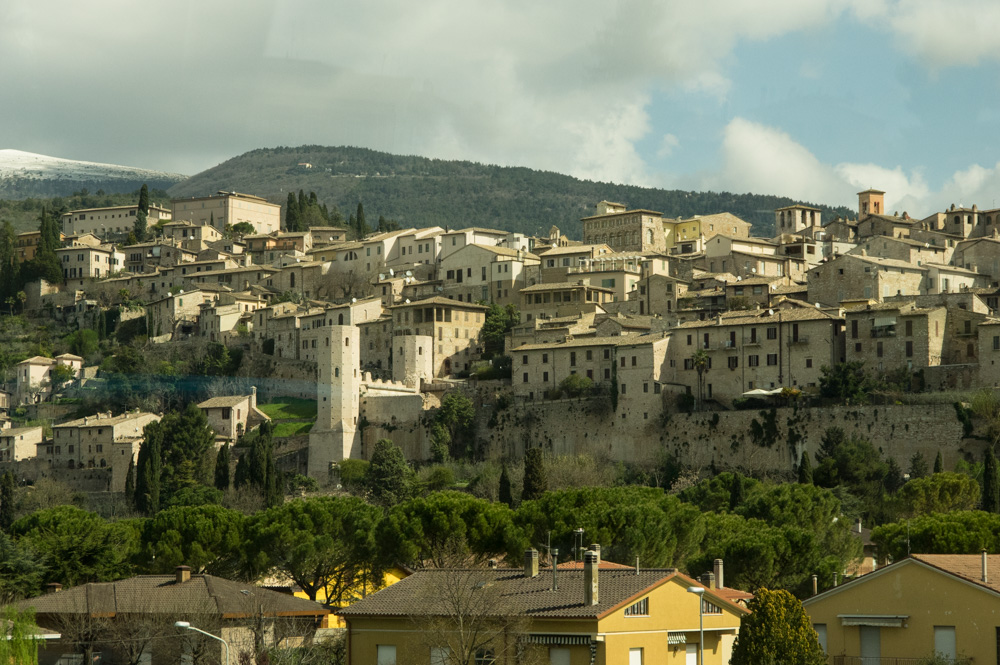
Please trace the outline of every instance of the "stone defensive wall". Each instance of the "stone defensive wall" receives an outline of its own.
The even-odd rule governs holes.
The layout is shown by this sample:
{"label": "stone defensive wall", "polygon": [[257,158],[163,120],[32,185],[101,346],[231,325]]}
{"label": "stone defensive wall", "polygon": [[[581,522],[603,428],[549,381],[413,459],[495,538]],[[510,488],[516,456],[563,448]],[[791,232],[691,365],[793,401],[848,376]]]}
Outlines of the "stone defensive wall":
{"label": "stone defensive wall", "polygon": [[683,464],[696,468],[714,465],[719,469],[738,468],[746,472],[791,472],[804,451],[811,456],[818,450],[823,433],[830,427],[841,427],[848,435],[855,434],[868,439],[887,457],[894,457],[902,469],[908,469],[911,456],[920,451],[930,464],[940,450],[946,469],[951,469],[960,458],[980,460],[986,442],[966,437],[953,405],[896,405],[808,408],[773,408],[758,410],[658,414],[648,419],[620,418],[618,413],[606,414],[607,405],[594,405],[592,399],[566,399],[547,402],[516,402],[497,411],[490,418],[491,427],[481,427],[479,433],[492,449],[521,457],[527,444],[541,447],[554,454],[587,454],[619,461],[646,463],[657,461],[665,450],[674,453]]}

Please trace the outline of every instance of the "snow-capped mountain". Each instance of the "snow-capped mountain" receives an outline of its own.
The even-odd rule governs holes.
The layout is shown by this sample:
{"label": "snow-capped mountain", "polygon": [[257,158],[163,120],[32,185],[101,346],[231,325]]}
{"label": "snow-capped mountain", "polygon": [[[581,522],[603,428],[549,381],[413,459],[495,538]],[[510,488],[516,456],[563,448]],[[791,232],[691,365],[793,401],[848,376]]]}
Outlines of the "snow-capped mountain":
{"label": "snow-capped mountain", "polygon": [[16,199],[30,197],[65,196],[84,188],[94,192],[102,189],[107,192],[128,192],[136,190],[144,183],[151,188],[165,189],[186,179],[185,175],[117,165],[64,159],[4,148],[0,153],[0,198]]}

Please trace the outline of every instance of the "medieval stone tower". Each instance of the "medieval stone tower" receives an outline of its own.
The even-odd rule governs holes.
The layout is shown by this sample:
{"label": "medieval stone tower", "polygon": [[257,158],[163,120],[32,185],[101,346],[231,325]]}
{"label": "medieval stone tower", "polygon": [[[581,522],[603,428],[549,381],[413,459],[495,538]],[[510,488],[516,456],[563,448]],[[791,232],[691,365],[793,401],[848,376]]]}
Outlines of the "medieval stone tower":
{"label": "medieval stone tower", "polygon": [[331,463],[347,458],[358,458],[362,457],[358,421],[360,410],[360,390],[362,379],[360,368],[360,341],[359,328],[355,326],[331,326],[327,329],[329,334],[322,338],[324,347],[317,355],[318,374],[317,379],[317,421],[309,436],[308,475],[322,481],[328,478]]}

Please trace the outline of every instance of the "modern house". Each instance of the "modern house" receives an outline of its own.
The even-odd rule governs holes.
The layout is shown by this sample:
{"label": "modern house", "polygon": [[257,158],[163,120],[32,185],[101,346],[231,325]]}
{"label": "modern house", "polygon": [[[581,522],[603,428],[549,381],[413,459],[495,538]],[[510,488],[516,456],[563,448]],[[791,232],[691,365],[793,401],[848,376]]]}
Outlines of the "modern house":
{"label": "modern house", "polygon": [[582,568],[539,571],[537,550],[526,551],[524,570],[491,568],[470,570],[436,569],[422,570],[340,611],[347,625],[349,665],[374,663],[393,665],[414,662],[442,663],[454,653],[482,663],[544,662],[556,665],[591,663],[595,665],[647,665],[651,663],[695,664],[703,637],[705,665],[728,664],[744,608],[674,569],[607,568],[599,565],[599,552],[587,550]]}
{"label": "modern house", "polygon": [[994,663],[1000,646],[1000,555],[989,555],[984,552],[980,555],[916,554],[808,599],[803,604],[833,665],[862,665],[892,662],[918,662],[936,654],[951,663]]}

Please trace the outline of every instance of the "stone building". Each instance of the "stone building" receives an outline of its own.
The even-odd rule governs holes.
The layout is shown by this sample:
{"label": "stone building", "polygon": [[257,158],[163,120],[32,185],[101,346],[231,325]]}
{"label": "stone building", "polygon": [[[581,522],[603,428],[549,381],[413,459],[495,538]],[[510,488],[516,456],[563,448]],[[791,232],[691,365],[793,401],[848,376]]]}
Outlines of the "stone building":
{"label": "stone building", "polygon": [[808,274],[808,301],[829,306],[836,306],[845,301],[870,300],[879,301],[884,298],[897,295],[910,296],[922,293],[929,268],[896,260],[871,257],[862,249],[858,255],[849,254],[837,257],[810,270]]}
{"label": "stone building", "polygon": [[250,395],[221,396],[208,399],[198,404],[198,408],[205,414],[209,425],[215,433],[216,445],[220,446],[226,442],[233,443],[242,435],[257,428],[263,423],[270,420],[268,416],[257,408],[257,400],[256,387],[252,387]]}
{"label": "stone building", "polygon": [[171,215],[173,222],[185,221],[197,224],[208,224],[220,231],[225,231],[226,226],[234,226],[241,223],[248,223],[254,227],[256,233],[265,234],[279,231],[281,223],[281,205],[269,203],[266,199],[252,195],[233,192],[220,191],[214,195],[171,200]]}
{"label": "stone building", "polygon": [[472,362],[478,359],[482,352],[480,334],[485,318],[486,307],[470,303],[462,303],[444,298],[435,297],[398,305],[389,308],[393,318],[393,347],[397,352],[403,337],[412,335],[430,337],[435,341],[431,348],[434,377],[444,377],[470,369]]}
{"label": "stone building", "polygon": [[528,321],[537,318],[553,318],[602,311],[601,304],[614,300],[614,290],[584,283],[584,279],[573,282],[537,284],[520,290],[521,303],[520,310],[523,320]]}
{"label": "stone building", "polygon": [[[60,218],[63,233],[68,236],[91,233],[105,240],[109,234],[127,234],[133,230],[138,211],[138,204],[126,206],[119,206],[74,210],[62,214]],[[150,203],[147,216],[147,226],[150,227],[162,221],[171,219],[171,212],[166,208]]]}
{"label": "stone building", "polygon": [[625,204],[602,201],[596,205],[597,215],[582,218],[584,244],[608,244],[614,251],[646,251],[667,252],[668,245],[664,230],[662,213],[643,209],[627,210]]}
{"label": "stone building", "polygon": [[775,209],[775,229],[777,234],[790,233],[797,233],[807,228],[822,226],[821,209],[799,204]]}
{"label": "stone building", "polygon": [[870,304],[847,310],[845,314],[846,324],[846,358],[849,362],[860,361],[870,370],[881,373],[902,369],[914,372],[927,367],[942,364],[948,310],[944,306],[928,307],[918,307],[911,303],[887,302]]}
{"label": "stone building", "polygon": [[672,330],[664,381],[684,386],[695,395],[698,390],[698,374],[694,359],[695,352],[702,351],[708,354],[708,369],[704,374],[704,399],[729,401],[750,390],[783,388],[818,389],[822,366],[831,366],[844,360],[843,319],[834,313],[792,300],[787,300],[769,309],[725,312],[710,320],[683,323]]}
{"label": "stone building", "polygon": [[136,411],[113,416],[109,413],[101,413],[53,426],[52,439],[39,444],[37,458],[47,461],[49,467],[75,469],[111,468],[111,485],[109,491],[123,492],[129,464],[134,462],[143,439],[145,426],[152,422],[158,422],[162,416]]}

